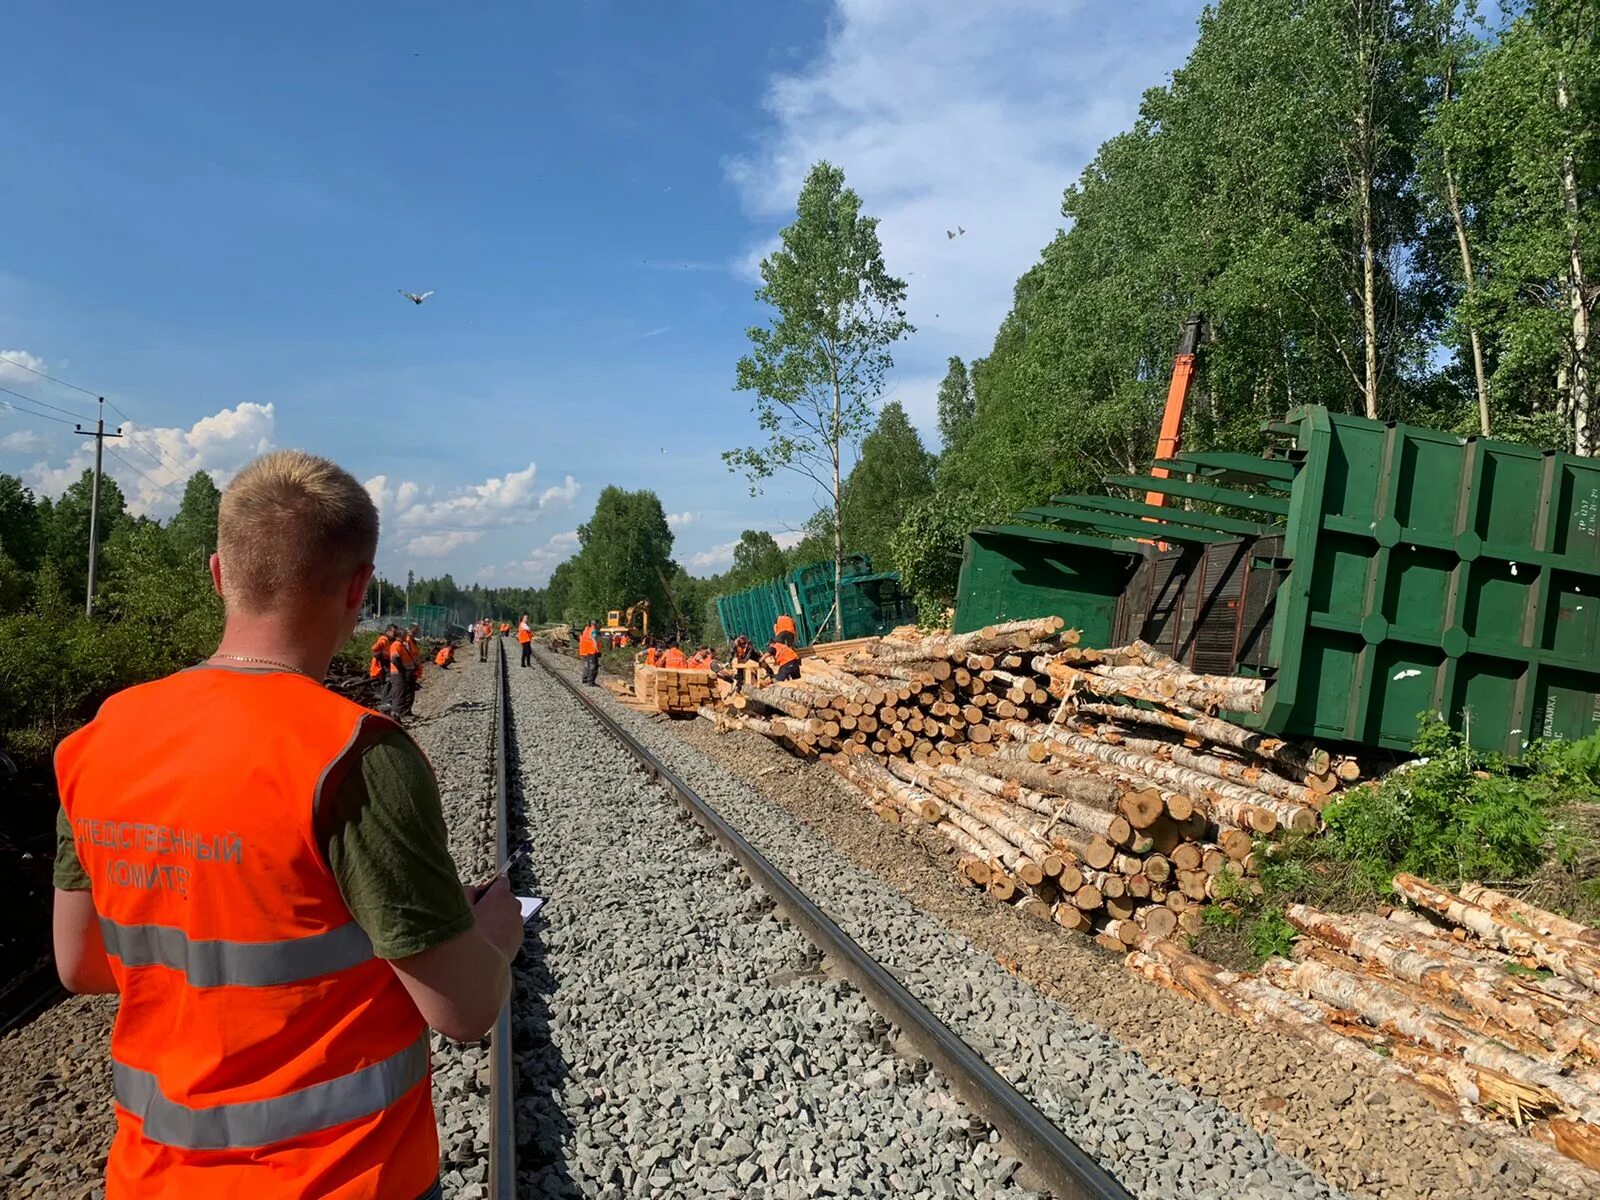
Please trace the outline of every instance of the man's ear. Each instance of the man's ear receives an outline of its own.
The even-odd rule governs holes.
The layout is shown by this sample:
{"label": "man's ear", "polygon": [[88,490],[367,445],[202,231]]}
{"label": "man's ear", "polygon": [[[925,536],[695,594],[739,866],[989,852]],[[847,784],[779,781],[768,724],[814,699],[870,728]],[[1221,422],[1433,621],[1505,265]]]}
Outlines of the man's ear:
{"label": "man's ear", "polygon": [[347,610],[359,610],[364,602],[368,586],[375,569],[374,563],[360,566],[350,579],[345,600]]}
{"label": "man's ear", "polygon": [[212,553],[209,558],[209,570],[214,589],[219,596],[223,596],[222,567],[218,553]]}

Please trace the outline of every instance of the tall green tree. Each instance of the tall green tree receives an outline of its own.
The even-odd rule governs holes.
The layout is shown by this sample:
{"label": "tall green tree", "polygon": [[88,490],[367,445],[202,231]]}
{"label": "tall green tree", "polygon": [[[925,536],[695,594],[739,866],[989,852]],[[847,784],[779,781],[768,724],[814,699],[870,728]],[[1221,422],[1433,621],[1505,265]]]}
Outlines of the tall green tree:
{"label": "tall green tree", "polygon": [[887,273],[875,219],[862,215],[860,197],[845,185],[844,171],[824,161],[813,166],[798,197],[797,219],[780,233],[781,247],[762,260],[757,298],[775,309],[770,325],[747,330],[752,351],[737,364],[736,387],[755,394],[755,413],[766,444],[727,451],[723,461],[749,477],[753,491],[778,471],[794,471],[815,483],[830,500],[835,571],[835,634],[840,635],[844,523],[844,453],[871,423],[872,405],[893,362],[891,346],[914,329],[905,318],[905,283]]}
{"label": "tall green tree", "polygon": [[734,548],[731,567],[724,581],[727,591],[736,591],[782,576],[789,568],[788,558],[769,531],[744,530]]}
{"label": "tall green tree", "polygon": [[0,549],[18,570],[27,573],[37,570],[43,560],[46,548],[45,526],[33,493],[15,476],[0,473]]}
{"label": "tall green tree", "polygon": [[892,401],[884,406],[873,429],[863,440],[860,453],[846,483],[844,505],[844,539],[848,551],[868,554],[880,569],[888,564],[891,535],[906,513],[933,490],[936,458],[926,449],[899,402]]}
{"label": "tall green tree", "polygon": [[658,496],[651,490],[629,491],[609,485],[598,495],[594,514],[578,528],[580,550],[573,560],[571,591],[565,609],[576,620],[603,617],[607,609],[625,607],[641,599],[649,599],[653,615],[669,612],[668,582],[675,568],[670,557],[674,539]]}
{"label": "tall green tree", "polygon": [[947,372],[939,387],[937,395],[937,419],[942,448],[949,448],[959,445],[965,438],[975,411],[975,402],[972,384],[967,368],[959,356],[951,356],[948,360]]}
{"label": "tall green tree", "polygon": [[[70,485],[54,505],[46,536],[46,558],[55,571],[68,596],[82,597],[87,583],[89,535],[93,490],[93,471],[86,468],[79,478]],[[101,480],[100,503],[96,525],[96,541],[102,548],[129,519],[124,496],[113,476],[103,475]]]}
{"label": "tall green tree", "polygon": [[203,471],[197,471],[187,480],[179,509],[171,521],[169,532],[176,551],[190,560],[206,558],[216,547],[218,514],[221,494],[209,474]]}
{"label": "tall green tree", "polygon": [[1579,453],[1593,454],[1600,445],[1595,409],[1595,352],[1592,329],[1599,286],[1594,258],[1600,235],[1600,12],[1588,0],[1536,0],[1511,7],[1512,18],[1462,81],[1457,100],[1441,109],[1429,141],[1455,157],[1468,225],[1478,252],[1475,285],[1457,304],[1457,319],[1483,330],[1490,388],[1508,422],[1523,424],[1535,439],[1555,435]]}

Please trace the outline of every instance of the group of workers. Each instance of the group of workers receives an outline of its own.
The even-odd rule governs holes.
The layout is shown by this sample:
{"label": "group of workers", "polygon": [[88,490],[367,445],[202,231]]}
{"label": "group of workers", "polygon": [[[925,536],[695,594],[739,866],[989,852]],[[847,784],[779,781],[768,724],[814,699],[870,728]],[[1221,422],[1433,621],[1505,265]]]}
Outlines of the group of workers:
{"label": "group of workers", "polygon": [[[800,678],[800,656],[795,646],[796,628],[792,616],[784,614],[778,617],[765,654],[758,654],[753,643],[742,633],[735,637],[728,650],[728,664],[734,676],[757,665],[766,669],[775,681],[780,682]],[[662,641],[646,636],[638,661],[645,666],[678,669],[716,671],[717,660],[710,646],[702,645],[692,654],[686,654],[675,638]],[[580,638],[580,658],[584,655],[583,642]],[[594,650],[598,662],[598,647]]]}
{"label": "group of workers", "polygon": [[[402,631],[397,623],[390,623],[372,644],[369,678],[382,681],[383,693],[377,706],[377,710],[397,719],[410,716],[422,669],[422,654],[419,643],[421,627],[415,624]],[[441,666],[449,665],[450,657],[435,657]]]}

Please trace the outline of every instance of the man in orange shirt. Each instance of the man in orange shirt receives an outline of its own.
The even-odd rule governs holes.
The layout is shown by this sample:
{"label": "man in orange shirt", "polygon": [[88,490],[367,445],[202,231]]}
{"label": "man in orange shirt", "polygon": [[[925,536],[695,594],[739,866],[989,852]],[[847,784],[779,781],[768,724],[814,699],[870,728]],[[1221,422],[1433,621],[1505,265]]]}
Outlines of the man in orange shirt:
{"label": "man in orange shirt", "polygon": [[778,616],[774,625],[774,641],[783,642],[792,647],[795,643],[797,634],[794,618],[789,614],[785,613]]}
{"label": "man in orange shirt", "polygon": [[519,622],[517,633],[517,638],[521,647],[521,667],[531,667],[531,653],[532,633],[527,614],[523,614]]}
{"label": "man in orange shirt", "polygon": [[675,640],[669,640],[667,647],[660,660],[660,667],[671,669],[684,669],[689,661]]}
{"label": "man in orange shirt", "polygon": [[600,656],[599,640],[596,632],[597,622],[591,619],[582,630],[578,640],[578,655],[582,664],[582,681],[585,685],[593,687],[597,685]]}
{"label": "man in orange shirt", "polygon": [[774,673],[774,681],[781,682],[798,679],[800,675],[800,657],[797,651],[786,641],[780,638],[775,640],[769,647],[775,668]]}
{"label": "man in orange shirt", "polygon": [[388,669],[389,655],[389,648],[392,642],[398,635],[398,626],[392,622],[374,642],[371,648],[372,659],[369,668],[369,677],[380,682],[380,687]]}
{"label": "man in orange shirt", "polygon": [[480,654],[480,662],[488,662],[488,646],[492,631],[491,622],[485,617],[479,625],[477,642]]}
{"label": "man in orange shirt", "polygon": [[326,459],[288,450],[261,457],[238,474],[222,497],[211,574],[227,613],[221,645],[206,663],[114,695],[55,754],[59,797],[53,936],[57,971],[74,993],[120,993],[110,1046],[116,1130],[106,1161],[106,1200],[219,1196],[272,1200],[428,1200],[439,1195],[437,1123],[431,1100],[428,1026],[462,1042],[481,1039],[510,993],[510,964],[523,940],[520,909],[505,880],[466,892],[451,860],[436,782],[424,756],[395,723],[321,686],[329,661],[354,631],[376,550],[378,514],[360,483]]}

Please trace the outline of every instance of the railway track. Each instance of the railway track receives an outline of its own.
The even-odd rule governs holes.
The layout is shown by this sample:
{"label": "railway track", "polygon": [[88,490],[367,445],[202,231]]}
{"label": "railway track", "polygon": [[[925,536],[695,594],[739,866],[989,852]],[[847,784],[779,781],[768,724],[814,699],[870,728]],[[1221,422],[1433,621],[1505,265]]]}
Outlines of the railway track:
{"label": "railway track", "polygon": [[[588,717],[638,764],[648,778],[671,795],[717,842],[827,962],[865,997],[874,1010],[899,1030],[906,1043],[951,1081],[959,1097],[1000,1134],[1038,1183],[1062,1200],[1127,1200],[1127,1191],[901,984],[899,980],[846,933],[806,893],[773,864],[703,798],[568,677],[535,652],[540,673],[581,705]],[[495,1179],[494,1164],[507,1156],[503,1148],[516,1132],[510,1123],[515,1109],[502,1092],[490,1106],[497,1119],[491,1142],[491,1177]],[[504,748],[510,716],[510,692],[503,662],[497,680],[501,702],[499,729],[501,755],[497,774],[501,811],[505,806]],[[492,1200],[510,1200],[515,1192],[491,1187]],[[512,1077],[508,1070],[497,1077],[501,1086]]]}

